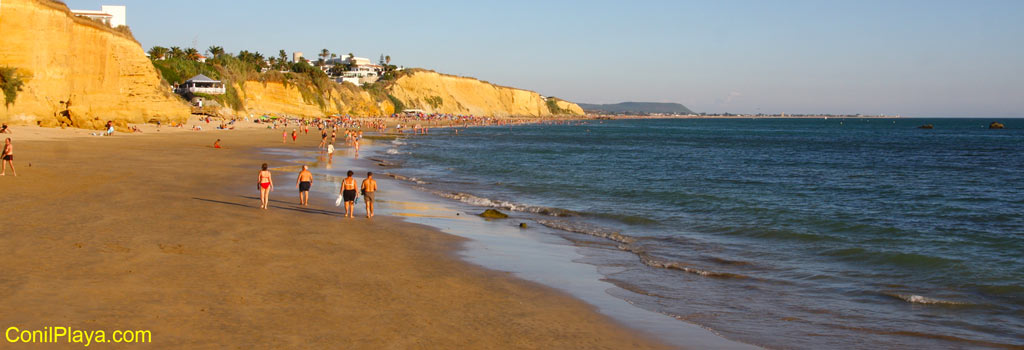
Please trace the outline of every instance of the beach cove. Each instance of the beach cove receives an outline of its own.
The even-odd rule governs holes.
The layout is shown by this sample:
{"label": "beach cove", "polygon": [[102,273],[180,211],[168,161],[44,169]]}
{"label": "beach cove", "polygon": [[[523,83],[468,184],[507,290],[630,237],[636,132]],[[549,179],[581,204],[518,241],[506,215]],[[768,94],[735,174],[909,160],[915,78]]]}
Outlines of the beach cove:
{"label": "beach cove", "polygon": [[[296,206],[291,172],[275,171],[276,190],[269,211],[260,210],[253,181],[259,164],[267,160],[273,167],[289,165],[263,156],[258,147],[281,147],[276,131],[184,132],[166,129],[160,134],[60,138],[18,142],[19,177],[7,177],[0,184],[4,199],[3,223],[0,229],[1,262],[6,268],[0,279],[2,325],[30,329],[64,326],[80,329],[144,329],[152,332],[152,346],[158,348],[484,348],[576,348],[639,349],[671,348],[649,337],[623,327],[586,304],[560,292],[459,261],[452,253],[464,240],[421,226],[378,215],[374,220],[342,219],[339,209],[316,197],[308,209]],[[315,137],[304,137],[287,147],[315,148]],[[216,138],[223,139],[224,150],[209,147]],[[61,348],[67,345],[57,343],[32,346]]]}

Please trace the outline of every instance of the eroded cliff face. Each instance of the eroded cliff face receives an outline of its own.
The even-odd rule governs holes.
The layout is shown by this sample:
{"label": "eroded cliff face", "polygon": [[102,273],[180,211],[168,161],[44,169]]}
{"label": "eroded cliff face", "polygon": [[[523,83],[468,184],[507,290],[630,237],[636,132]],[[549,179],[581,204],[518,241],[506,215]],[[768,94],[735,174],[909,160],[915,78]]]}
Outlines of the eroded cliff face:
{"label": "eroded cliff face", "polygon": [[388,87],[388,93],[403,102],[406,108],[416,108],[435,113],[470,114],[474,115],[504,117],[513,116],[536,117],[549,117],[555,115],[584,115],[583,110],[576,104],[560,100],[553,101],[560,111],[552,111],[545,99],[536,92],[494,85],[476,79],[446,75],[428,71],[418,71],[401,77]]}
{"label": "eroded cliff face", "polygon": [[340,86],[321,95],[316,94],[307,89],[304,94],[297,85],[272,82],[247,81],[242,87],[236,87],[241,93],[246,113],[256,116],[264,114],[309,117],[321,117],[334,114],[344,115],[373,116],[389,115],[394,112],[394,108],[389,101],[377,101],[367,92],[359,88],[344,86]]}
{"label": "eroded cliff face", "polygon": [[[165,122],[183,121],[189,116],[190,110],[186,103],[171,93],[168,87],[161,85],[161,80],[140,45],[128,36],[99,26],[84,19],[73,17],[64,5],[46,0],[0,0],[0,66],[16,67],[21,75],[28,76],[26,83],[13,104],[6,108],[0,105],[0,121],[15,124],[37,124],[45,126],[56,126],[62,123],[84,128],[100,128],[109,120],[137,123],[158,120]],[[66,107],[63,101],[71,101],[70,107]]]}

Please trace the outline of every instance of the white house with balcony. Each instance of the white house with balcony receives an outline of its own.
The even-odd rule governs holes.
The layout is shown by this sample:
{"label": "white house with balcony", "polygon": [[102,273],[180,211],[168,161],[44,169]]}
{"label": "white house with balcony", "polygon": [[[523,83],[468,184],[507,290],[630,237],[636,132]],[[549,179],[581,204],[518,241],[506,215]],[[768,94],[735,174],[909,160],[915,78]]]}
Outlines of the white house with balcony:
{"label": "white house with balcony", "polygon": [[113,28],[117,28],[118,26],[127,25],[126,20],[126,6],[102,5],[100,10],[71,10],[72,14],[79,17],[83,17],[101,22]]}
{"label": "white house with balcony", "polygon": [[190,93],[194,94],[198,93],[216,95],[225,93],[225,84],[218,80],[212,79],[202,74],[199,74],[187,80],[177,87],[177,93],[182,94]]}

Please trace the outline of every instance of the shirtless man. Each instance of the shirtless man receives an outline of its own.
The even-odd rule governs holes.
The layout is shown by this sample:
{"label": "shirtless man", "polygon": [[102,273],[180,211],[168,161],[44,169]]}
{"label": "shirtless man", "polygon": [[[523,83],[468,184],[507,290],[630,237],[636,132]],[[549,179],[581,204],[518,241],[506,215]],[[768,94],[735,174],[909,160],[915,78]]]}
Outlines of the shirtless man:
{"label": "shirtless man", "polygon": [[347,173],[347,177],[343,180],[340,193],[343,197],[345,208],[345,217],[354,218],[354,202],[356,198],[356,180],[353,178],[354,172],[350,170]]}
{"label": "shirtless man", "polygon": [[12,139],[7,137],[2,150],[2,170],[0,170],[0,176],[5,176],[6,168],[9,163],[12,170],[14,176],[17,176],[16,171],[13,165],[13,152]]}
{"label": "shirtless man", "polygon": [[361,187],[364,198],[367,213],[366,217],[370,218],[374,216],[374,207],[375,193],[377,190],[377,184],[373,177],[373,173],[368,171],[366,179],[362,181]]}
{"label": "shirtless man", "polygon": [[308,165],[303,165],[301,170],[297,178],[296,186],[299,190],[300,194],[300,206],[308,206],[308,201],[309,191],[313,182],[313,175],[308,169]]}

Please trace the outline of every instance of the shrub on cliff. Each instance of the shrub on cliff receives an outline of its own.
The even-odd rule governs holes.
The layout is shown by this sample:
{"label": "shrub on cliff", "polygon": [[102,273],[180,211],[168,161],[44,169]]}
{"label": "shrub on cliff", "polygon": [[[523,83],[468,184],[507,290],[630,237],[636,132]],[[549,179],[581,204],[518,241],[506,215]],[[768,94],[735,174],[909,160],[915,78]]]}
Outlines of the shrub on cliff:
{"label": "shrub on cliff", "polygon": [[567,109],[563,109],[558,106],[558,98],[550,97],[546,100],[546,104],[549,110],[552,115],[556,115],[571,114],[571,111]]}
{"label": "shrub on cliff", "polygon": [[21,91],[25,81],[25,77],[14,67],[5,66],[0,68],[0,87],[3,91],[5,102],[5,108],[9,108],[10,104],[14,104],[18,92]]}

